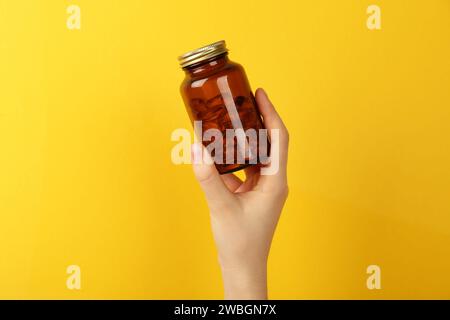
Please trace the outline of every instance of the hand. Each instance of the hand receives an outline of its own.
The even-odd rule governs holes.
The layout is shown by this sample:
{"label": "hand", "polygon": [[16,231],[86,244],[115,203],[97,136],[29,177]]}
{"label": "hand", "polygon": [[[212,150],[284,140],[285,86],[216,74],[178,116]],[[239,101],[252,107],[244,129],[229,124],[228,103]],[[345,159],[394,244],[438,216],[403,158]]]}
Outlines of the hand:
{"label": "hand", "polygon": [[[279,139],[271,139],[271,150],[279,150],[279,155],[271,153],[271,158],[278,156],[279,171],[272,175],[261,175],[260,166],[252,166],[244,170],[246,177],[245,183],[233,174],[219,175],[206,149],[199,142],[192,145],[193,167],[195,175],[205,194],[210,212],[212,228],[222,271],[226,299],[267,299],[267,261],[274,232],[288,194],[286,167],[288,151],[288,131],[263,89],[257,89],[255,97],[265,125],[271,135],[273,129],[279,129]],[[205,161],[198,161],[202,156]],[[269,167],[275,162],[271,161]]]}

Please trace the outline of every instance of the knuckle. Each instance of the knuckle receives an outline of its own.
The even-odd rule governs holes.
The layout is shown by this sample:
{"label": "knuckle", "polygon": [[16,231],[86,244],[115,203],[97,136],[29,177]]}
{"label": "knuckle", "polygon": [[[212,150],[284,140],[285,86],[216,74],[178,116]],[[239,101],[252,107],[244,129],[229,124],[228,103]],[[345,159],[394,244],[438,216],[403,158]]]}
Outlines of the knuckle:
{"label": "knuckle", "polygon": [[282,134],[287,137],[289,136],[289,133],[286,125],[283,121],[280,127]]}
{"label": "knuckle", "polygon": [[271,193],[276,197],[274,198],[283,199],[283,200],[287,199],[289,192],[289,188],[287,184],[280,184],[279,186],[272,188],[272,189]]}
{"label": "knuckle", "polygon": [[285,198],[287,198],[290,192],[290,189],[288,185],[285,186],[285,190],[284,194]]}
{"label": "knuckle", "polygon": [[288,199],[287,198],[289,194],[289,187],[286,183],[284,186],[280,187],[279,192],[280,196],[284,199]]}
{"label": "knuckle", "polygon": [[289,143],[290,137],[290,136],[289,132],[285,126],[284,125],[283,132],[283,133],[285,137],[286,143]]}

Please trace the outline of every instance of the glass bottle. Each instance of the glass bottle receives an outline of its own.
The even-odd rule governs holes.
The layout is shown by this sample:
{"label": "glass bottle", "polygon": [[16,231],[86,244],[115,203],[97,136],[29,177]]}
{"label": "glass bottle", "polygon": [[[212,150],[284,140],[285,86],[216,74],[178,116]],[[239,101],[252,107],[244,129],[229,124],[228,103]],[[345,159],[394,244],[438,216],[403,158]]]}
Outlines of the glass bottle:
{"label": "glass bottle", "polygon": [[181,85],[180,90],[190,118],[196,132],[197,137],[209,151],[213,158],[219,173],[224,174],[240,170],[250,165],[258,165],[267,161],[269,144],[267,137],[267,132],[264,128],[255,100],[244,70],[240,64],[230,61],[228,57],[228,51],[223,40],[187,53],[178,58],[181,66],[185,73],[185,78]]}

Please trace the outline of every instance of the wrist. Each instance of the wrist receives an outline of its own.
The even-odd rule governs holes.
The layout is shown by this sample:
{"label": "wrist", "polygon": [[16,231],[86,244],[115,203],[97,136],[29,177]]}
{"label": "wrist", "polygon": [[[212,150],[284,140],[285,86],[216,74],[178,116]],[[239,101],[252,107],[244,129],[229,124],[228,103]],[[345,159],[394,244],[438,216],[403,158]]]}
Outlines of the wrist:
{"label": "wrist", "polygon": [[226,264],[221,264],[221,268],[224,285],[225,299],[240,300],[240,299],[247,300],[262,300],[267,299],[267,264],[265,260],[261,262]]}

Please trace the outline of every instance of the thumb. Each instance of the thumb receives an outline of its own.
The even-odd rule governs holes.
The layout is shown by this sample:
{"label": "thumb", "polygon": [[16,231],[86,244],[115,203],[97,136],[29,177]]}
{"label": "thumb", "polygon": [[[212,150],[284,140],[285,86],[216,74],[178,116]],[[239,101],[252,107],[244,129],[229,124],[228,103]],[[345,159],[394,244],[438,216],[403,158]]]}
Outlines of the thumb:
{"label": "thumb", "polygon": [[234,198],[233,195],[226,186],[220,176],[208,151],[201,143],[198,142],[191,145],[191,151],[194,174],[205,194],[210,210],[222,209],[229,205]]}

